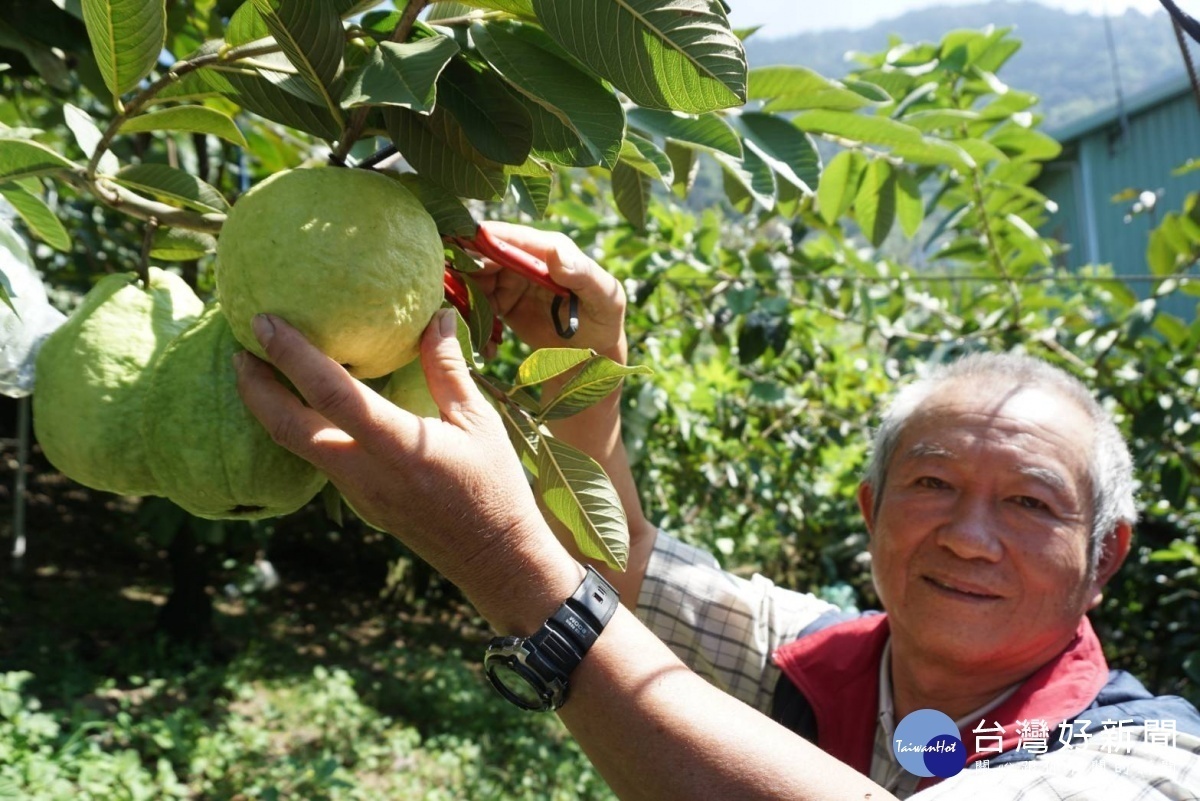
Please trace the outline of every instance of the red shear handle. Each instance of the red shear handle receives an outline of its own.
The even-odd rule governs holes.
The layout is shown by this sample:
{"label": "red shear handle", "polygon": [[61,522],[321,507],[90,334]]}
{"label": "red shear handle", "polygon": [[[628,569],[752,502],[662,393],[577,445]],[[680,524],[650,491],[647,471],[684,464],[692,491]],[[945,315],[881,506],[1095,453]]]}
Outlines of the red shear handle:
{"label": "red shear handle", "polygon": [[[462,278],[447,265],[444,271],[444,289],[445,297],[466,320],[470,318],[470,292]],[[499,318],[493,318],[490,340],[496,343],[501,342],[503,334],[503,325]]]}
{"label": "red shear handle", "polygon": [[[462,248],[472,250],[506,268],[513,270],[555,294],[551,308],[551,316],[557,333],[564,339],[570,339],[579,329],[579,301],[574,292],[559,285],[551,279],[547,265],[541,260],[518,248],[491,236],[487,229],[479,226],[473,239],[456,237],[452,240]],[[567,301],[568,310],[566,323],[560,322],[563,300]]]}
{"label": "red shear handle", "polygon": [[547,265],[541,260],[522,250],[492,236],[484,226],[478,226],[475,238],[465,243],[470,248],[504,267],[515,271],[554,293],[565,298],[569,297],[571,291],[554,282],[550,277]]}

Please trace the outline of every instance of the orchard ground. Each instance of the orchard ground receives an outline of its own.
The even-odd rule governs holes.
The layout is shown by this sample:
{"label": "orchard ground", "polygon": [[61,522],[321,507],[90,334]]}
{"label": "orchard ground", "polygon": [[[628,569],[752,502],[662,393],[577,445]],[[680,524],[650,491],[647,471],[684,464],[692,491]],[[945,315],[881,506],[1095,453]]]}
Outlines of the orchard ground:
{"label": "orchard ground", "polygon": [[[84,488],[53,470],[35,446],[27,466],[27,554],[19,572],[12,563],[15,402],[0,401],[0,551],[0,673],[31,672],[20,694],[62,727],[56,736],[26,732],[4,701],[13,684],[0,681],[0,732],[14,728],[17,757],[68,776],[111,776],[114,790],[140,781],[152,798],[454,798],[605,799],[612,796],[554,717],[523,715],[494,695],[477,668],[489,631],[452,587],[416,567],[396,541],[350,521],[340,530],[329,521],[319,500],[300,512],[275,521],[267,554],[281,581],[272,591],[254,591],[247,583],[258,546],[244,523],[226,528],[224,544],[191,543],[191,566],[204,568],[213,610],[211,635],[193,643],[167,640],[159,631],[163,607],[180,580],[142,502]],[[161,779],[163,758],[178,782]],[[0,790],[4,789],[4,759],[0,757]],[[221,588],[240,585],[249,592],[231,592]]]}

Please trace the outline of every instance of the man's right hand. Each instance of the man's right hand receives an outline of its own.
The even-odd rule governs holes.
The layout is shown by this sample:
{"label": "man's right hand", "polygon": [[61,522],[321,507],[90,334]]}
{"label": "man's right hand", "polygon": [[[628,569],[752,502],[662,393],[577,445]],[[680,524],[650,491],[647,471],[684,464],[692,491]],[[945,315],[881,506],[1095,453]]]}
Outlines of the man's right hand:
{"label": "man's right hand", "polygon": [[[573,338],[564,340],[556,333],[550,310],[555,294],[521,275],[488,260],[482,271],[472,276],[484,291],[499,316],[523,342],[533,348],[558,347],[588,348],[623,365],[627,360],[627,346],[624,328],[626,298],[621,284],[563,234],[502,222],[485,222],[486,233],[545,262],[552,280],[575,293],[579,301],[579,331]],[[629,527],[630,543],[627,570],[622,574],[594,564],[619,591],[624,604],[635,609],[644,572],[658,531],[645,517],[621,437],[620,393],[615,391],[609,397],[578,414],[550,423],[552,435],[595,459],[607,473],[621,499]],[[566,529],[556,525],[555,532],[573,555],[581,558]],[[554,393],[562,380],[545,384],[543,393]]]}
{"label": "man's right hand", "polygon": [[620,283],[590,258],[567,235],[504,222],[486,222],[481,225],[494,238],[544,261],[554,282],[575,293],[579,300],[579,331],[572,339],[564,340],[556,333],[551,316],[551,305],[555,295],[522,275],[488,260],[484,261],[484,270],[471,275],[491,301],[496,312],[517,337],[534,349],[550,347],[588,348],[623,364],[627,355],[624,322],[626,299]]}

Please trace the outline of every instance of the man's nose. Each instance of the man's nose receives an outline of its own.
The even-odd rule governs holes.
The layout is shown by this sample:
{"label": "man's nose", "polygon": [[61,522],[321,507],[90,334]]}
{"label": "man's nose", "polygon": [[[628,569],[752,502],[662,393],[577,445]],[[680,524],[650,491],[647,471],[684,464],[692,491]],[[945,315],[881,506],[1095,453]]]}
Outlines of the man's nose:
{"label": "man's nose", "polygon": [[937,543],[946,548],[962,559],[981,559],[991,562],[999,561],[1003,553],[999,516],[990,502],[985,498],[963,494],[956,499],[948,517],[937,530]]}

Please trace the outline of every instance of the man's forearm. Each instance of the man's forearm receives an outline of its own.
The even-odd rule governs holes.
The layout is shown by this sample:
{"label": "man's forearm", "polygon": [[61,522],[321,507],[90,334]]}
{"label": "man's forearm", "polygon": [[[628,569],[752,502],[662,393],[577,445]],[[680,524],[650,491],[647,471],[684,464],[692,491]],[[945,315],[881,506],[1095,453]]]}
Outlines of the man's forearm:
{"label": "man's forearm", "polygon": [[635,608],[640,588],[655,540],[656,529],[645,517],[621,436],[619,406],[621,393],[615,391],[598,404],[570,417],[554,422],[550,428],[555,437],[587,454],[599,463],[611,480],[619,497],[629,525],[630,545],[627,569],[622,573],[595,565],[621,594],[623,602],[630,608]]}
{"label": "man's forearm", "polygon": [[559,715],[613,790],[625,801],[659,801],[708,799],[830,801],[893,799],[891,794],[818,748],[704,681],[678,661],[666,647],[625,610],[619,610],[571,679],[571,695]]}

